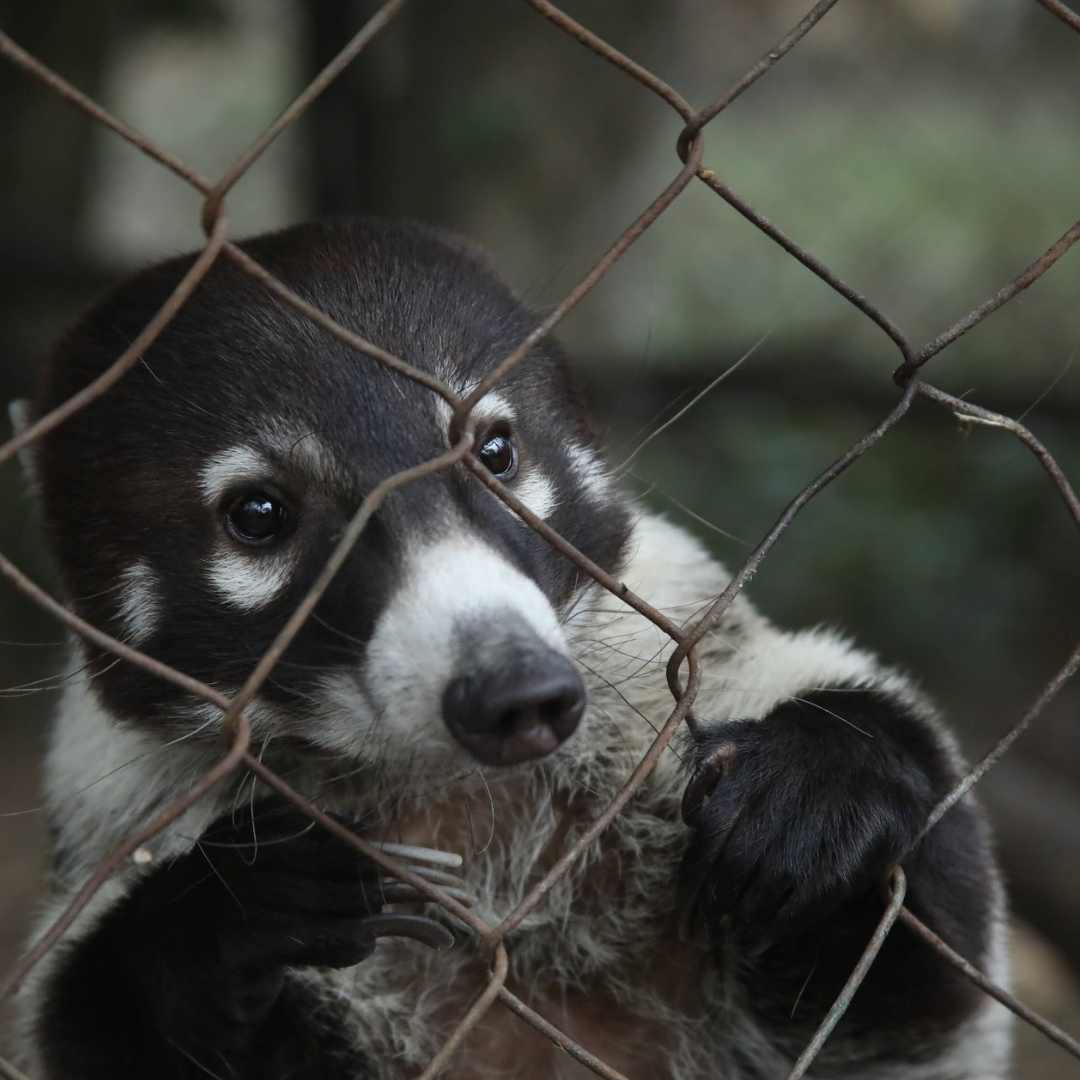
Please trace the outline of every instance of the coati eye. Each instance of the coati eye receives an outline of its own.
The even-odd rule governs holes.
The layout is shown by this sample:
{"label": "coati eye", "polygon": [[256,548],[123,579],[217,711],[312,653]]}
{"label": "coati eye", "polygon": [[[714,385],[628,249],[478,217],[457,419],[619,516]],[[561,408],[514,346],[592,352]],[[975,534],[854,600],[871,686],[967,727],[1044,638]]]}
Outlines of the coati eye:
{"label": "coati eye", "polygon": [[500,480],[508,481],[516,475],[518,467],[518,456],[516,447],[508,430],[503,424],[484,435],[477,455],[487,469]]}
{"label": "coati eye", "polygon": [[251,546],[258,546],[268,544],[283,532],[288,522],[288,512],[280,500],[263,491],[253,491],[242,494],[229,505],[225,515],[226,529],[238,542]]}

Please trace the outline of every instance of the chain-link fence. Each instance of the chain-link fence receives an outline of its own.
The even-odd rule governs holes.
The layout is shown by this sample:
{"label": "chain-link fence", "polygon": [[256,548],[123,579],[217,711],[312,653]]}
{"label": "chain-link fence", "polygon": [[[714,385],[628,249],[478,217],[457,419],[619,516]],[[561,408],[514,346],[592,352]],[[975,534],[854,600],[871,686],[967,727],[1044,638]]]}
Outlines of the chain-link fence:
{"label": "chain-link fence", "polygon": [[[705,131],[729,105],[784,58],[833,9],[837,0],[821,0],[724,94],[697,109],[673,87],[545,0],[527,1],[553,25],[665,102],[682,124],[675,148],[680,165],[670,182],[613,243],[582,280],[467,396],[348,330],[289,289],[230,240],[226,196],[277,137],[300,118],[311,104],[397,15],[405,0],[388,0],[279,117],[217,181],[201,175],[143,133],[130,128],[0,32],[0,51],[7,60],[185,181],[202,195],[203,249],[165,304],[111,367],[79,393],[0,447],[0,465],[108,391],[134,366],[219,259],[228,259],[285,303],[367,358],[434,391],[453,411],[447,452],[383,480],[365,497],[315,582],[235,696],[231,698],[91,626],[38,586],[1,554],[0,572],[13,586],[87,641],[220,709],[225,737],[221,759],[180,797],[110,854],[11,973],[4,992],[13,994],[43,957],[53,949],[102,885],[151,839],[226,778],[246,769],[341,839],[459,919],[475,936],[475,947],[490,961],[490,981],[457,1023],[444,1046],[421,1075],[434,1078],[447,1066],[469,1032],[496,1003],[509,1008],[598,1076],[618,1078],[623,1075],[562,1032],[507,988],[508,958],[506,939],[621,811],[648,776],[675,733],[689,716],[702,679],[695,646],[719,621],[803,508],[901,423],[917,396],[949,410],[963,424],[999,428],[1020,440],[1036,457],[1079,527],[1080,501],[1051,453],[1019,422],[961,400],[924,381],[926,364],[1048,271],[1080,237],[1080,220],[1011,281],[927,343],[913,343],[885,312],[768,220],[705,163]],[[348,557],[378,507],[392,490],[459,464],[580,570],[661,629],[676,645],[666,671],[674,703],[651,746],[615,798],[502,920],[493,925],[312,805],[252,754],[248,709]],[[797,494],[707,610],[689,626],[678,625],[576,549],[495,479],[473,454],[473,409],[594,287],[637,240],[695,181],[701,182],[851,304],[893,342],[901,357],[894,375],[899,397],[885,417]],[[1080,1060],[1080,1044],[971,966],[904,907],[905,881],[902,867],[894,867],[886,884],[890,898],[880,923],[828,1015],[795,1064],[789,1077],[803,1077],[838,1023],[896,921],[901,920],[976,985]],[[924,836],[1009,749],[1080,666],[1079,644],[1013,727],[935,808],[922,829]],[[1080,33],[1080,16],[1058,0],[1037,0],[1064,27]],[[22,1076],[15,1067],[0,1060],[0,1075]]]}

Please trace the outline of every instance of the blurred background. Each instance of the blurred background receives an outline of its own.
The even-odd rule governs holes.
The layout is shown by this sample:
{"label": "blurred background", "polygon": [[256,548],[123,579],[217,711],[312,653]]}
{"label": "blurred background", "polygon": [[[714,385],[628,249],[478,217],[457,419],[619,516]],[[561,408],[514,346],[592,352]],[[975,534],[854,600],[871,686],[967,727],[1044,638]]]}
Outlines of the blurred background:
{"label": "blurred background", "polygon": [[[758,209],[872,299],[918,343],[935,335],[1021,270],[1080,214],[1080,38],[1031,0],[855,0],[838,6],[782,63],[707,130],[706,162]],[[675,173],[678,120],[654,98],[519,4],[449,1],[411,6],[240,183],[228,202],[233,231],[242,235],[321,215],[370,213],[418,218],[464,232],[490,251],[502,274],[538,309],[557,302]],[[895,401],[896,350],[880,331],[698,183],[693,185],[559,330],[586,383],[615,462],[751,347],[759,346],[727,380],[634,458],[627,480],[642,498],[693,528],[730,565],[738,565],[788,500]],[[1064,507],[1030,454],[1001,431],[963,431],[946,411],[918,403],[897,431],[809,507],[766,562],[752,589],[757,602],[782,623],[834,623],[917,675],[950,713],[969,756],[977,757],[1021,715],[1075,643],[1080,549]],[[220,173],[375,9],[374,3],[258,0],[64,0],[35,4],[0,4],[0,24],[18,43],[208,176]],[[29,392],[42,351],[80,310],[130,269],[199,245],[197,194],[9,65],[0,71],[5,151],[0,158],[0,402]],[[1072,684],[979,788],[993,815],[1014,901],[1020,994],[1076,1033],[1080,1028],[1080,724],[1080,685]],[[1038,283],[930,363],[931,382],[1028,423],[1075,481],[1080,475],[1076,420],[1080,397],[1080,253],[1072,252]],[[35,773],[64,664],[57,627],[13,591],[0,586],[0,972],[15,957],[41,889],[46,839]],[[701,105],[718,96],[804,13],[808,0],[575,0],[569,11]],[[0,548],[40,581],[53,581],[17,468],[0,469]],[[1025,1029],[1018,1077],[1080,1077],[1080,1064]]]}

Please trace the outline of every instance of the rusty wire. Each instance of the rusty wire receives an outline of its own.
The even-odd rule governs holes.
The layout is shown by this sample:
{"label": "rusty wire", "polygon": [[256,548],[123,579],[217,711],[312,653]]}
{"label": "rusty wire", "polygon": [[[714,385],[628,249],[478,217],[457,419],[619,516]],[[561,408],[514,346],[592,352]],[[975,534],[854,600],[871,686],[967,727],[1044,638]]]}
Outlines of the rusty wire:
{"label": "rusty wire", "polygon": [[7,1080],[30,1080],[25,1074],[13,1064],[1,1058],[0,1059],[0,1076]]}
{"label": "rusty wire", "polygon": [[[222,710],[225,739],[221,757],[186,793],[111,852],[12,972],[3,992],[10,995],[62,936],[99,889],[133,853],[237,769],[244,767],[318,823],[444,908],[472,930],[492,972],[488,982],[418,1080],[435,1080],[497,1000],[598,1076],[621,1080],[623,1075],[561,1031],[506,988],[509,957],[504,940],[618,814],[647,776],[681,723],[693,723],[693,705],[702,676],[693,647],[717,623],[803,507],[885,437],[903,419],[916,395],[950,409],[961,422],[1003,429],[1022,441],[1041,462],[1074,521],[1080,526],[1080,502],[1056,460],[1022,424],[946,394],[917,377],[923,365],[1046,273],[1080,238],[1080,220],[1021,273],[920,348],[875,304],[766,218],[703,163],[705,128],[803,39],[837,3],[821,0],[719,98],[697,109],[672,86],[546,0],[526,0],[546,20],[664,101],[679,120],[675,147],[682,166],[670,182],[613,243],[574,289],[463,399],[441,381],[352,332],[289,289],[228,238],[227,195],[265,151],[398,15],[406,0],[387,0],[297,97],[214,182],[202,176],[149,137],[125,124],[0,32],[0,54],[101,125],[107,127],[202,194],[201,219],[207,242],[166,303],[115,362],[93,383],[0,447],[1,464],[105,393],[130,370],[223,255],[310,321],[360,354],[428,388],[452,406],[448,451],[385,479],[363,501],[311,588],[236,694],[231,698],[90,626],[39,587],[0,553],[0,576],[82,638],[153,675],[170,681]],[[250,753],[247,709],[349,555],[382,499],[396,488],[460,463],[582,572],[662,629],[675,645],[667,673],[675,704],[649,749],[615,797],[512,910],[493,926],[320,810]],[[679,626],[577,550],[501,485],[473,456],[471,413],[477,402],[529,354],[683,192],[695,177],[877,325],[902,354],[895,376],[903,392],[882,420],[798,493],[705,612],[688,630]],[[892,871],[890,897],[878,926],[827,1017],[793,1066],[791,1080],[803,1076],[843,1015],[895,921],[902,921],[969,979],[1079,1059],[1080,1044],[977,971],[903,906],[905,883],[901,866]],[[931,812],[922,831],[926,834],[1010,747],[1080,666],[1079,645],[1020,720]],[[1058,0],[1036,1],[1065,24],[1080,32],[1080,17]],[[25,1079],[12,1065],[0,1059],[0,1075]]]}
{"label": "rusty wire", "polygon": [[888,884],[891,891],[891,899],[864,950],[829,1011],[812,1038],[792,1068],[788,1080],[801,1080],[848,1008],[856,992],[865,978],[892,928],[901,914],[906,893],[906,879],[902,867],[896,865],[891,872]]}
{"label": "rusty wire", "polygon": [[1075,1057],[1080,1059],[1080,1042],[1006,991],[973,966],[938,936],[909,910],[905,908],[900,911],[900,920],[973,983]]}
{"label": "rusty wire", "polygon": [[1080,33],[1080,15],[1067,6],[1060,0],[1037,0],[1043,7],[1073,29]]}

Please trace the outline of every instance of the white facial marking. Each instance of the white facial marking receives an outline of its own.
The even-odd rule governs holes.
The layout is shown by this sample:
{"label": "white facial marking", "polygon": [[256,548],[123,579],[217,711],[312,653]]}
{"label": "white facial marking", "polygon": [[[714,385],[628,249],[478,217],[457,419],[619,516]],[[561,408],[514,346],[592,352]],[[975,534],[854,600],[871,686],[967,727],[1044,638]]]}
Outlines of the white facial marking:
{"label": "white facial marking", "polygon": [[497,390],[491,390],[477,403],[474,412],[477,418],[503,419],[511,421],[516,419],[515,410],[508,400]]}
{"label": "white facial marking", "polygon": [[269,425],[265,436],[269,447],[275,455],[292,467],[302,472],[308,480],[326,486],[332,486],[340,471],[336,467],[334,455],[324,441],[314,431],[297,428],[284,421],[276,421]]}
{"label": "white facial marking", "polygon": [[283,421],[267,420],[261,437],[265,442],[267,453],[249,445],[236,445],[212,457],[203,468],[200,478],[200,485],[205,501],[209,504],[215,503],[231,488],[246,484],[256,486],[273,471],[273,463],[276,459],[302,474],[306,481],[332,487],[340,472],[331,451],[315,432],[294,427]]}
{"label": "white facial marking", "polygon": [[[213,553],[206,571],[210,584],[225,601],[240,612],[251,612],[266,606],[286,587],[294,570],[295,560],[285,553],[243,552],[221,544]],[[215,505],[229,490],[245,486],[256,487],[271,470],[271,457],[248,445],[237,445],[212,457],[203,468],[200,479],[201,488],[206,504]],[[332,483],[335,471],[333,455],[315,433],[293,428],[283,422],[268,421],[264,434],[273,454],[304,472],[308,481],[319,483]]]}
{"label": "white facial marking", "polygon": [[[549,517],[557,506],[555,487],[549,477],[534,469],[526,469],[520,476],[510,483],[511,490],[534,514],[543,519]],[[497,420],[515,420],[515,410],[508,400],[494,389],[483,397],[474,410],[477,435],[482,438],[485,423]],[[448,426],[452,416],[452,409],[443,399],[436,399],[436,413],[440,422]],[[460,393],[465,397],[471,388],[467,386],[460,389]]]}
{"label": "white facial marking", "polygon": [[570,459],[570,467],[579,484],[592,496],[598,499],[607,499],[611,493],[611,480],[607,467],[599,456],[590,448],[576,444],[568,444],[565,449]]}
{"label": "white facial marking", "polygon": [[[476,405],[472,414],[475,420],[475,428],[478,436],[482,435],[485,424],[495,420],[515,421],[516,413],[511,403],[496,390],[487,393]],[[442,426],[444,431],[448,430],[453,414],[452,408],[443,398],[435,397],[435,407],[437,420]],[[461,396],[465,397],[473,387],[467,386],[456,389]]]}
{"label": "white facial marking", "polygon": [[120,620],[124,639],[126,643],[136,646],[143,644],[152,637],[160,623],[162,612],[162,603],[157,575],[146,561],[140,560],[121,573],[117,615]]}
{"label": "white facial marking", "polygon": [[254,553],[250,554],[219,548],[212,556],[206,572],[211,585],[228,604],[242,612],[252,612],[269,604],[288,584],[293,568],[293,560],[278,554]]}
{"label": "white facial marking", "polygon": [[442,694],[460,664],[461,626],[464,621],[480,624],[490,614],[493,641],[499,636],[500,628],[516,616],[549,647],[566,654],[567,647],[554,609],[536,584],[476,535],[460,534],[414,550],[409,554],[404,581],[378,620],[366,653],[365,678],[367,692],[379,717],[380,734],[400,744],[404,735],[444,749],[452,744],[441,717]]}
{"label": "white facial marking", "polygon": [[554,486],[550,479],[534,467],[512,483],[513,493],[535,514],[541,518],[548,518],[556,507],[557,501]]}
{"label": "white facial marking", "polygon": [[258,477],[267,473],[269,466],[266,458],[252,447],[240,445],[229,449],[212,457],[201,470],[200,485],[205,501],[209,504],[214,504],[233,486],[247,482],[255,482]]}

